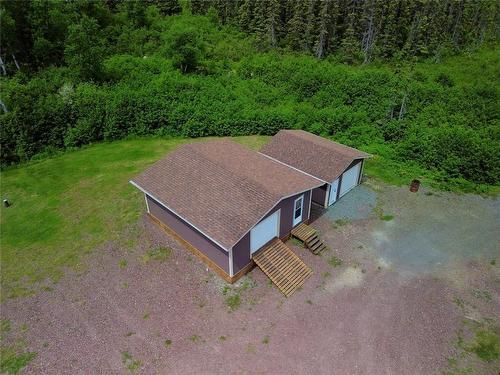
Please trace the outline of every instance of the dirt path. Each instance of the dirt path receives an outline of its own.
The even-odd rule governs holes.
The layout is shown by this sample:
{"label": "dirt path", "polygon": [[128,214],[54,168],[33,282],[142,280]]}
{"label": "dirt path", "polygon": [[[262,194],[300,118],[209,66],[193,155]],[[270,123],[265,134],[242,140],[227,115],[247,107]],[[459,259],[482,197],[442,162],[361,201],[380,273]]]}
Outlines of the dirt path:
{"label": "dirt path", "polygon": [[[53,289],[29,298],[9,300],[2,306],[2,315],[12,322],[12,332],[24,337],[37,356],[23,371],[27,374],[124,374],[128,373],[223,374],[438,374],[450,368],[450,360],[458,356],[460,349],[454,346],[466,315],[479,322],[497,319],[500,309],[498,266],[489,264],[496,257],[498,263],[498,233],[490,231],[491,225],[498,225],[499,201],[488,201],[473,197],[411,195],[401,188],[363,187],[344,198],[344,205],[321,216],[315,223],[332,250],[319,258],[292,244],[293,249],[315,272],[299,292],[286,300],[257,268],[236,285],[228,289],[223,282],[177,244],[144,219],[139,223],[141,235],[133,249],[126,250],[112,243],[95,253],[85,274],[77,275],[71,272]],[[153,260],[144,263],[143,254],[156,245],[172,247],[172,255],[164,262]],[[472,354],[469,360],[452,366],[472,366],[484,373],[493,373],[497,364],[476,361]],[[226,299],[234,294],[240,297],[241,305],[232,312],[226,304]],[[349,222],[337,222],[343,212],[356,212]],[[383,221],[375,206],[394,216],[393,220]],[[343,261],[341,265],[333,268],[328,261],[333,255]],[[28,325],[24,333],[19,333],[23,324]],[[458,213],[465,219],[456,221]]]}

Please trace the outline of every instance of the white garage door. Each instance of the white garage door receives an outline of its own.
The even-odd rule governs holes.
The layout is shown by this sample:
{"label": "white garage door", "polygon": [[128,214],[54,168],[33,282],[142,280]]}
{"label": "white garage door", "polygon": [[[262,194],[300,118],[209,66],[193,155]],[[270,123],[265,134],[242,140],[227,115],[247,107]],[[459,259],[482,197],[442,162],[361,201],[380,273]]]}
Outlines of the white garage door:
{"label": "white garage door", "polygon": [[250,244],[251,254],[258,250],[265,244],[275,237],[279,237],[279,224],[280,210],[276,211],[276,212],[265,219],[253,228],[250,233]]}
{"label": "white garage door", "polygon": [[358,181],[361,163],[359,163],[354,166],[345,172],[343,173],[341,182],[340,193],[340,198],[344,195],[357,185]]}

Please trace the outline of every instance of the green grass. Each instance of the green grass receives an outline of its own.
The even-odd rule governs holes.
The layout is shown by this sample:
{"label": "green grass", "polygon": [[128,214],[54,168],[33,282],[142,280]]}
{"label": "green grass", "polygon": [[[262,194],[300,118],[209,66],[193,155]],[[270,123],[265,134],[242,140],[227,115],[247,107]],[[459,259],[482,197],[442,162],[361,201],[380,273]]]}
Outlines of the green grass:
{"label": "green grass", "polygon": [[0,319],[0,335],[2,335],[5,333],[10,332],[11,328],[11,324],[10,320],[1,318],[3,319]]}
{"label": "green grass", "polygon": [[342,265],[342,260],[339,258],[335,256],[333,256],[328,259],[328,261],[329,265],[335,268],[336,267],[338,267]]}
{"label": "green grass", "polygon": [[142,361],[133,358],[131,354],[127,351],[123,351],[121,354],[122,358],[122,362],[127,369],[132,372],[133,372],[139,369],[142,365]]}
{"label": "green grass", "polygon": [[492,296],[490,292],[486,290],[475,289],[471,292],[474,297],[484,300],[488,302],[491,302],[492,298]]}
{"label": "green grass", "polygon": [[16,344],[14,345],[0,348],[0,373],[5,374],[19,374],[22,368],[23,368],[36,357],[37,353],[31,352],[24,352],[24,345]]}
{"label": "green grass", "polygon": [[234,294],[232,295],[227,297],[226,300],[226,304],[231,311],[234,311],[238,309],[241,304],[241,299],[240,294]]}
{"label": "green grass", "polygon": [[201,339],[202,338],[198,335],[193,335],[189,337],[189,340],[195,343],[200,341]]}
{"label": "green grass", "polygon": [[446,176],[441,172],[426,169],[416,163],[410,161],[406,162],[394,160],[394,150],[388,145],[375,144],[364,147],[364,151],[371,153],[374,156],[366,160],[363,173],[368,176],[380,180],[388,184],[398,186],[409,186],[413,179],[417,179],[421,181],[421,186],[429,186],[436,189],[446,191],[452,191],[458,193],[473,193],[492,196],[497,196],[500,192],[500,185],[495,186],[491,185],[476,184],[461,178],[450,178]]}
{"label": "green grass", "polygon": [[156,247],[152,249],[151,249],[144,254],[141,258],[141,259],[143,263],[148,263],[153,260],[153,261],[164,262],[170,257],[172,251],[170,248],[160,247]]}
{"label": "green grass", "polygon": [[500,337],[496,332],[482,330],[476,333],[475,341],[469,349],[471,351],[484,361],[489,362],[500,358]]}
{"label": "green grass", "polygon": [[394,219],[394,215],[386,214],[385,215],[382,207],[382,203],[379,201],[377,201],[377,203],[375,207],[373,209],[374,214],[377,215],[378,218],[383,221],[390,221]]}
{"label": "green grass", "polygon": [[[1,184],[2,196],[13,202],[10,208],[1,207],[1,256],[2,260],[1,281],[2,299],[33,294],[41,288],[41,284],[47,280],[56,282],[61,278],[65,267],[81,268],[83,257],[105,241],[116,241],[126,246],[135,236],[129,234],[129,239],[124,234],[124,229],[137,221],[144,211],[144,197],[128,181],[165,154],[181,144],[194,141],[187,139],[149,139],[145,138],[97,144],[85,148],[7,170],[1,173]],[[232,138],[238,142],[255,149],[260,147],[270,138],[263,136]]]}
{"label": "green grass", "polygon": [[350,220],[346,218],[343,218],[335,220],[333,224],[332,225],[334,229],[336,229],[340,227],[344,226],[350,223]]}

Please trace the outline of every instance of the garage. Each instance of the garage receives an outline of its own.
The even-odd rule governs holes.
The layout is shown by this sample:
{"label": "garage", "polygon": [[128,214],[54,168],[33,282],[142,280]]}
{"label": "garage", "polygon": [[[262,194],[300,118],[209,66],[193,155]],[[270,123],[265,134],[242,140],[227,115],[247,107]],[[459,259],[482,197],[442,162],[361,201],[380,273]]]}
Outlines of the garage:
{"label": "garage", "polygon": [[342,174],[342,178],[341,182],[340,191],[339,197],[341,197],[354,188],[358,183],[360,171],[361,163],[357,163],[352,167]]}
{"label": "garage", "polygon": [[250,233],[250,246],[251,254],[260,249],[264,245],[275,237],[279,237],[279,227],[280,209],[274,213],[263,220],[252,229]]}

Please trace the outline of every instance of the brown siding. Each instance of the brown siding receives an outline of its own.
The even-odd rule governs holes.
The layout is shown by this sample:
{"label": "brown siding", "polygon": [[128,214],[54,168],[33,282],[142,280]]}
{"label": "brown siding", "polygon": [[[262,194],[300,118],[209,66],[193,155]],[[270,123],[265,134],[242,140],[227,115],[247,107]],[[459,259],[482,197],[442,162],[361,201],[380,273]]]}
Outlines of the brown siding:
{"label": "brown siding", "polygon": [[202,252],[227,273],[229,274],[229,256],[227,252],[187,223],[176,215],[162,206],[149,196],[147,197],[150,213],[170,227],[186,241],[190,243],[195,248]]}
{"label": "brown siding", "polygon": [[324,185],[317,188],[313,189],[312,194],[312,201],[322,206],[326,205],[325,204],[326,195],[330,185],[328,184],[324,184]]}
{"label": "brown siding", "polygon": [[[294,200],[303,194],[304,196],[303,217],[302,215],[303,221],[307,221],[309,217],[310,200],[311,196],[311,191],[306,191],[306,192],[284,199],[264,217],[261,221],[271,215],[279,209],[281,209],[280,218],[280,232],[279,234],[281,238],[288,236],[293,228],[293,208]],[[251,261],[250,256],[250,230],[233,248],[233,272],[235,273],[245,266]]]}

